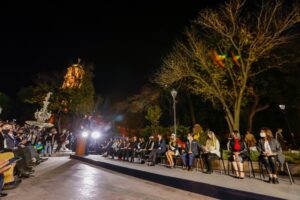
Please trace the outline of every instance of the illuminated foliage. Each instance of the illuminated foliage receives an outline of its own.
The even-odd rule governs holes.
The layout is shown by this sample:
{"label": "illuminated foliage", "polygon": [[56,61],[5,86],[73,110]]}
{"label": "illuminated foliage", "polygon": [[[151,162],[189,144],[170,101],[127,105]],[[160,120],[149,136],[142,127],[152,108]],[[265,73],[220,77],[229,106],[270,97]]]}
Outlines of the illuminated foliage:
{"label": "illuminated foliage", "polygon": [[284,63],[289,62],[281,55],[275,54],[274,50],[281,48],[291,41],[295,36],[292,31],[292,27],[300,21],[299,12],[299,5],[294,5],[290,7],[285,7],[283,1],[264,1],[254,9],[247,9],[246,0],[230,0],[216,9],[207,9],[200,11],[197,19],[193,21],[191,26],[186,33],[186,40],[177,43],[172,52],[164,59],[162,67],[155,77],[154,81],[162,87],[177,85],[181,85],[186,87],[191,92],[202,96],[204,100],[210,101],[215,106],[217,106],[224,111],[228,126],[230,130],[239,129],[241,108],[247,103],[248,93],[251,89],[248,84],[250,80],[254,79],[263,72],[275,67],[281,67]]}

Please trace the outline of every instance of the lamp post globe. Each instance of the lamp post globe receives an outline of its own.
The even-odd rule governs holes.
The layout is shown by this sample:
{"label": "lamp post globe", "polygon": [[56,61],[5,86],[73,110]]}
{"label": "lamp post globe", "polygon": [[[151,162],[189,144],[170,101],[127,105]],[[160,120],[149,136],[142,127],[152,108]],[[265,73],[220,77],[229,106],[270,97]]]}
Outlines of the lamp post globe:
{"label": "lamp post globe", "polygon": [[281,110],[285,110],[285,105],[284,104],[280,104],[279,107]]}

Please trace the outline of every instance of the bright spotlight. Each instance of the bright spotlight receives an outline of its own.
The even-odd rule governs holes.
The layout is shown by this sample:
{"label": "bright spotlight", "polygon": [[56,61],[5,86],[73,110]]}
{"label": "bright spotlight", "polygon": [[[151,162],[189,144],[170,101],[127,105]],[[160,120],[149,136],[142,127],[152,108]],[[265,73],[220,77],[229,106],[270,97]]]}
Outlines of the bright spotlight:
{"label": "bright spotlight", "polygon": [[87,134],[89,133],[85,131],[83,132],[82,133],[82,137],[87,138],[89,134]]}
{"label": "bright spotlight", "polygon": [[93,139],[97,139],[101,136],[100,132],[96,131],[92,132],[91,138],[92,137]]}

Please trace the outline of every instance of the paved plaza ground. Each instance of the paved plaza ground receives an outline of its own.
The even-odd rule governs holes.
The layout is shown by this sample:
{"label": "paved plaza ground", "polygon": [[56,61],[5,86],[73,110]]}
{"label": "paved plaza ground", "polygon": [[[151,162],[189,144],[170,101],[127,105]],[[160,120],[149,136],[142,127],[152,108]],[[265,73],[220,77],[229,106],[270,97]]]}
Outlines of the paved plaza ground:
{"label": "paved plaza ground", "polygon": [[117,160],[114,160],[97,155],[90,155],[86,157],[78,157],[90,163],[137,177],[153,181],[162,184],[191,191],[203,195],[215,198],[229,199],[232,197],[246,199],[300,199],[300,190],[299,179],[296,180],[296,184],[292,185],[290,183],[288,177],[280,177],[280,184],[276,185],[267,183],[261,180],[257,173],[256,178],[249,178],[247,177],[243,180],[236,179],[227,175],[221,175],[217,170],[214,174],[208,175],[198,171],[189,172],[185,171],[180,168],[174,169],[169,169],[163,166],[156,165],[155,167],[151,167],[135,163],[130,163]]}
{"label": "paved plaza ground", "polygon": [[10,191],[6,191],[9,195],[2,199],[7,200],[165,200],[169,199],[176,200],[187,199],[191,200],[208,199],[213,199],[208,197],[188,192],[157,184],[147,181],[124,175],[97,167],[91,166],[80,162],[76,160],[72,160],[67,157],[52,157],[46,162],[37,167],[36,170],[35,177],[24,179],[19,187]]}
{"label": "paved plaza ground", "polygon": [[[278,185],[269,184],[257,179],[251,179],[237,180],[227,175],[222,175],[215,173],[211,175],[207,175],[200,172],[189,172],[178,169],[168,169],[162,166],[149,167],[145,165],[128,163],[121,161],[113,160],[94,155],[85,157],[92,161],[107,164],[105,168],[89,164],[67,157],[53,157],[36,168],[36,172],[34,177],[28,179],[24,179],[20,186],[16,189],[6,192],[10,195],[2,199],[9,200],[109,200],[157,200],[168,199],[177,200],[187,199],[191,200],[198,199],[236,199],[231,197],[241,196],[239,199],[299,199],[300,195],[300,188],[299,181],[294,185],[290,184],[287,179],[281,179],[281,183]],[[134,177],[140,172],[149,180],[144,173],[148,173],[155,174],[164,178],[164,180],[169,181],[168,177],[176,178],[179,184],[185,184],[185,187],[194,187],[195,193],[167,186],[150,181]],[[115,172],[117,166],[125,169],[124,173]],[[106,169],[107,166],[114,166],[110,170]],[[129,170],[133,170],[135,174],[131,175]],[[186,183],[186,180],[191,181]]]}

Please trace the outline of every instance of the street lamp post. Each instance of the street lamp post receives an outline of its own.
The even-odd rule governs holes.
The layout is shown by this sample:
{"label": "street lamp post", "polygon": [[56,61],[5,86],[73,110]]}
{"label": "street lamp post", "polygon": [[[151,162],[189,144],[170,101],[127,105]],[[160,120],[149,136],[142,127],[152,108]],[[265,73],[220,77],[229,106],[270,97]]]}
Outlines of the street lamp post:
{"label": "street lamp post", "polygon": [[296,145],[294,137],[294,133],[292,132],[291,131],[290,125],[285,113],[285,108],[287,107],[283,104],[280,104],[279,107],[281,109],[285,119],[286,123],[288,127],[289,133],[290,133],[293,144],[294,145]]}
{"label": "street lamp post", "polygon": [[174,120],[174,130],[175,138],[177,136],[176,123],[176,100],[175,100],[177,95],[177,91],[174,89],[172,89],[171,94],[173,98],[173,106]]}

